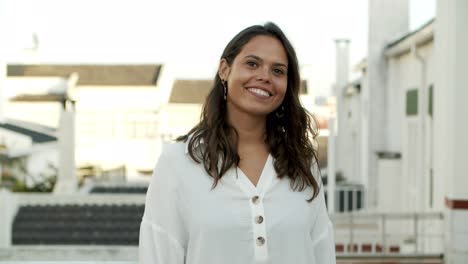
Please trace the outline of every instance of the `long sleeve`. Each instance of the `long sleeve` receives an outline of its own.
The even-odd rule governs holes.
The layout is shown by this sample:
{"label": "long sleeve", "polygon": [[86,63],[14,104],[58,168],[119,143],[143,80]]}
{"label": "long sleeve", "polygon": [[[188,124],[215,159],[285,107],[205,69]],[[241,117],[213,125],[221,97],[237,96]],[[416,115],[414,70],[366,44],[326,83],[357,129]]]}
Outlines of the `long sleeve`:
{"label": "long sleeve", "polygon": [[336,264],[335,246],[334,241],[333,226],[328,215],[327,210],[325,205],[324,192],[324,187],[325,186],[321,185],[320,192],[316,198],[318,203],[318,210],[316,219],[311,235],[313,243],[313,249],[316,261],[315,263],[320,264]]}
{"label": "long sleeve", "polygon": [[147,193],[146,198],[145,210],[140,228],[139,249],[139,264],[149,263],[154,264],[183,264],[185,256],[187,235],[185,230],[181,213],[182,205],[177,190],[177,176],[175,168],[171,165],[178,162],[173,159],[168,151],[163,151],[154,171],[152,177]]}

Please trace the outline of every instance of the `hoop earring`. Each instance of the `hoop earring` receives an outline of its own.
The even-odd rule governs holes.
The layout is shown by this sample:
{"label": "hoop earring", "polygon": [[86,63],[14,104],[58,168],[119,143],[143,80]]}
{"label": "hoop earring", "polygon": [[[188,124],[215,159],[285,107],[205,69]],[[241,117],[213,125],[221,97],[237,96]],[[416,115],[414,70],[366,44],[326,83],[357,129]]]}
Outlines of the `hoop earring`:
{"label": "hoop earring", "polygon": [[224,93],[223,96],[224,100],[227,100],[227,81],[223,80],[221,80],[221,83],[224,89]]}

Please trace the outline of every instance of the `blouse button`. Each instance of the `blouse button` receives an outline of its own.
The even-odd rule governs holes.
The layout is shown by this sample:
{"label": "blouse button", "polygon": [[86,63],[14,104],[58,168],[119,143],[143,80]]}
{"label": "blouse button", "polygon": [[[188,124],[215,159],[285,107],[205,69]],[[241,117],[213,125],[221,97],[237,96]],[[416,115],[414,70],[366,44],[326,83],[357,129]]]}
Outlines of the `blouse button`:
{"label": "blouse button", "polygon": [[251,199],[252,203],[254,204],[258,204],[259,200],[259,196],[253,196]]}
{"label": "blouse button", "polygon": [[257,224],[261,224],[263,221],[264,220],[262,216],[258,216],[255,218],[255,221]]}
{"label": "blouse button", "polygon": [[265,242],[265,238],[261,237],[258,237],[256,241],[257,246],[263,246]]}

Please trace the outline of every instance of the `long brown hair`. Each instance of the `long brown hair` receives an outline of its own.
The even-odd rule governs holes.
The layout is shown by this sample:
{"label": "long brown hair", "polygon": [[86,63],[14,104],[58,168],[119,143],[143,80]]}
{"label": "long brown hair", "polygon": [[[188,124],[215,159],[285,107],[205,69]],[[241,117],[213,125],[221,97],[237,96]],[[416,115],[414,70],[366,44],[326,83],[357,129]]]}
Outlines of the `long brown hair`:
{"label": "long brown hair", "polygon": [[[280,107],[267,116],[266,127],[266,138],[265,142],[268,146],[272,156],[275,160],[274,167],[279,178],[288,177],[291,181],[291,189],[302,191],[310,185],[313,189],[313,194],[309,202],[317,196],[319,189],[318,183],[311,170],[314,165],[318,166],[317,152],[312,142],[318,134],[313,116],[302,106],[299,99],[300,77],[297,57],[293,47],[280,28],[273,23],[269,22],[264,25],[257,25],[246,28],[235,36],[228,44],[224,50],[221,59],[225,59],[230,66],[244,46],[254,37],[261,35],[271,36],[279,40],[284,47],[288,58],[287,87],[285,97]],[[188,142],[188,148],[190,156],[195,162],[202,163],[207,173],[214,179],[213,188],[217,185],[220,178],[231,168],[239,165],[240,158],[237,151],[238,136],[236,130],[227,121],[227,107],[224,98],[224,89],[220,77],[216,74],[213,87],[206,99],[203,106],[200,122],[186,134],[176,139],[178,141]]]}

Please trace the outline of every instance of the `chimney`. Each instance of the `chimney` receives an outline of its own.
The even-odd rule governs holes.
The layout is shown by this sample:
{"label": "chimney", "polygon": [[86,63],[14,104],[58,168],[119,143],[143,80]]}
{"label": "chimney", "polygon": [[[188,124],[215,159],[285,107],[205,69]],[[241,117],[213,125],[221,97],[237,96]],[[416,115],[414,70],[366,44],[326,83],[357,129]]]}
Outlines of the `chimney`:
{"label": "chimney", "polygon": [[75,73],[70,76],[67,86],[67,90],[64,96],[64,100],[62,102],[62,110],[59,123],[59,166],[57,183],[54,189],[54,193],[70,194],[75,192],[77,188],[76,168],[75,159],[75,102],[69,98],[68,94],[72,88],[76,85],[79,76]]}
{"label": "chimney", "polygon": [[344,94],[344,90],[349,81],[348,77],[349,69],[349,50],[350,40],[346,39],[335,39],[336,49],[336,80],[334,88],[334,94],[336,98],[336,113],[337,127],[335,128],[337,133],[335,145],[336,151],[337,154],[335,158],[336,166],[336,171],[343,171],[344,164],[343,159],[346,158],[344,144],[344,127],[343,127],[345,116],[345,110],[343,106]]}
{"label": "chimney", "polygon": [[362,138],[364,148],[362,159],[362,172],[367,182],[364,183],[369,191],[367,197],[367,203],[371,208],[377,205],[377,158],[377,152],[386,150],[387,134],[388,130],[385,123],[387,111],[385,101],[385,94],[387,94],[387,61],[384,55],[384,51],[387,43],[391,40],[400,35],[405,34],[409,31],[409,0],[368,0],[369,12],[368,62],[367,81],[368,85],[363,86],[361,93],[362,103],[361,108],[363,113],[362,126],[361,128],[364,134],[369,136]]}

